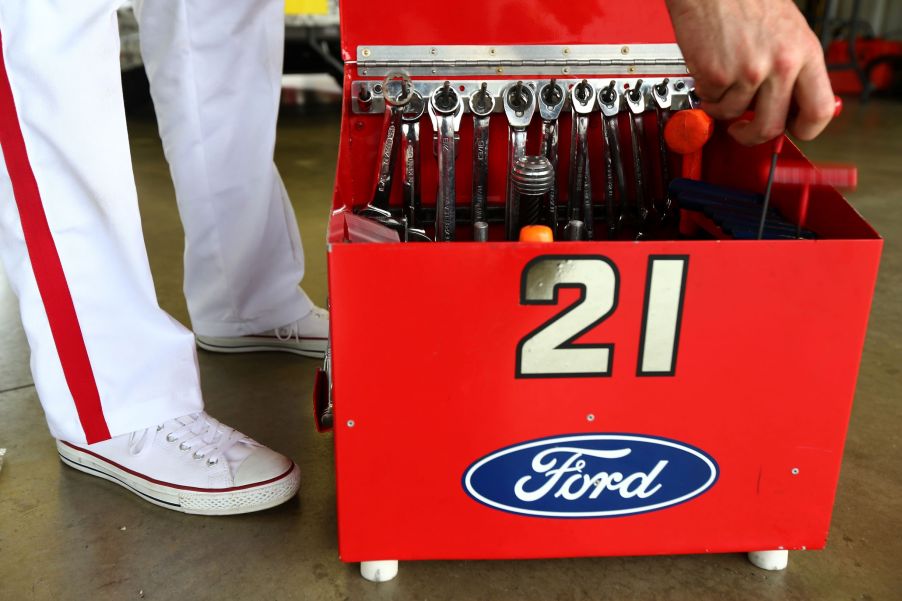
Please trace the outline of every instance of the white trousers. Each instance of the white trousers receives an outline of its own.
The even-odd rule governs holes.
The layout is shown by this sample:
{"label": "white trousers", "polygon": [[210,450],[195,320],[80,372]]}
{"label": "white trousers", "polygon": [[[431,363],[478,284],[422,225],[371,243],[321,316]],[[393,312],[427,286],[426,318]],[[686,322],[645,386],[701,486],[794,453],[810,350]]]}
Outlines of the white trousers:
{"label": "white trousers", "polygon": [[[75,442],[96,442],[202,409],[193,335],[158,307],[145,250],[130,159],[120,79],[116,0],[0,0],[0,257],[19,301],[23,324],[31,349],[31,371],[53,436]],[[192,324],[198,334],[221,336],[251,334],[284,325],[304,316],[313,306],[298,286],[303,276],[303,256],[296,221],[272,158],[280,89],[284,28],[282,0],[145,0],[136,4],[143,56],[186,235],[185,292]]]}

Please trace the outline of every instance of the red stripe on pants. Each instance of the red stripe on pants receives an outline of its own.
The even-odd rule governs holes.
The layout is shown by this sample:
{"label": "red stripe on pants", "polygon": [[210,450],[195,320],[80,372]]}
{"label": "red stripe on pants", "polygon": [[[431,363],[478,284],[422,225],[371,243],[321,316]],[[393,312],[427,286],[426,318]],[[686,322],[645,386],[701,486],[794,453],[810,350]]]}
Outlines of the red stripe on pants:
{"label": "red stripe on pants", "polygon": [[58,252],[47,221],[36,180],[29,161],[13,97],[2,49],[2,34],[0,34],[0,144],[9,174],[30,260],[66,381],[74,401],[79,419],[89,444],[111,438],[104,416],[99,394],[80,326]]}

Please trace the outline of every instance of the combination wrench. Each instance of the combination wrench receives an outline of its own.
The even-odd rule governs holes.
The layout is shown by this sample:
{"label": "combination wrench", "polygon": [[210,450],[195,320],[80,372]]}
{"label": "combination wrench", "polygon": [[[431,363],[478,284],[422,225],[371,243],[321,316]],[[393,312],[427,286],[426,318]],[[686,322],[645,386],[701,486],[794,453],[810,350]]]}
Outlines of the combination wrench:
{"label": "combination wrench", "polygon": [[[382,85],[382,92],[386,107],[382,130],[382,142],[376,181],[370,203],[357,213],[401,233],[401,240],[431,241],[423,230],[409,229],[407,218],[399,221],[394,218],[389,210],[393,177],[399,149],[399,141],[402,122],[402,113],[414,97],[411,82],[407,75],[393,72],[387,75]],[[389,91],[390,84],[399,84],[399,92],[393,96]]]}
{"label": "combination wrench", "polygon": [[[620,146],[620,136],[618,120],[622,102],[622,97],[616,87],[616,82],[612,80],[609,85],[602,89],[598,99],[603,121],[603,134],[606,182],[605,187],[605,204],[608,233],[608,238],[614,238],[622,227],[628,196],[624,168]],[[615,184],[619,195],[620,211],[615,210]]]}
{"label": "combination wrench", "polygon": [[486,215],[488,178],[489,163],[488,165],[489,149],[490,117],[495,107],[495,98],[487,90],[487,83],[482,83],[480,88],[471,94],[469,100],[470,110],[473,115],[473,157],[472,180],[472,221],[474,229],[474,239],[478,238],[483,233],[481,225],[477,231],[477,223],[487,222]]}
{"label": "combination wrench", "polygon": [[546,223],[556,235],[558,222],[557,203],[557,197],[558,193],[556,177],[558,168],[559,118],[564,105],[565,95],[564,91],[554,78],[551,81],[540,88],[538,96],[538,106],[542,124],[540,139],[540,154],[548,159],[555,175],[555,183],[547,196]]}
{"label": "combination wrench", "polygon": [[596,92],[593,86],[584,79],[572,88],[571,95],[572,126],[571,131],[569,207],[568,221],[583,221],[587,240],[593,239],[592,192],[589,168],[588,135],[590,116],[596,105]]}
{"label": "combination wrench", "polygon": [[402,112],[401,119],[401,143],[402,173],[404,212],[410,227],[416,228],[421,205],[420,156],[420,129],[419,122],[425,111],[425,102],[420,93],[414,90],[410,100]]}
{"label": "combination wrench", "polygon": [[398,144],[400,135],[402,112],[412,98],[411,91],[412,87],[409,79],[405,78],[400,81],[400,91],[395,97],[389,93],[389,83],[393,80],[388,76],[382,86],[386,109],[384,115],[381,138],[382,139],[379,167],[370,205],[361,214],[378,219],[388,214],[392,183],[398,151]]}
{"label": "combination wrench", "polygon": [[443,86],[437,88],[431,96],[428,109],[435,133],[435,150],[438,166],[438,190],[436,200],[435,241],[454,241],[456,226],[456,207],[455,168],[457,137],[463,114],[463,104],[459,95],[451,86],[447,80]]}
{"label": "combination wrench", "polygon": [[514,188],[511,179],[513,169],[519,159],[525,156],[527,136],[527,130],[536,108],[536,98],[533,89],[520,80],[508,88],[503,94],[504,109],[509,123],[509,132],[506,199],[505,212],[505,239],[511,241],[519,240],[519,196]]}
{"label": "combination wrench", "polygon": [[662,197],[660,212],[662,223],[670,220],[673,216],[673,209],[669,191],[670,180],[669,156],[664,135],[664,129],[670,116],[672,104],[672,98],[669,87],[670,78],[666,78],[653,87],[653,98],[655,103],[657,124]]}
{"label": "combination wrench", "polygon": [[639,79],[635,86],[628,90],[625,95],[630,113],[630,129],[632,148],[635,189],[635,204],[640,236],[644,235],[643,227],[647,222],[650,211],[648,205],[648,195],[646,187],[645,150],[645,131],[643,114],[646,107],[646,100],[642,88],[643,80]]}

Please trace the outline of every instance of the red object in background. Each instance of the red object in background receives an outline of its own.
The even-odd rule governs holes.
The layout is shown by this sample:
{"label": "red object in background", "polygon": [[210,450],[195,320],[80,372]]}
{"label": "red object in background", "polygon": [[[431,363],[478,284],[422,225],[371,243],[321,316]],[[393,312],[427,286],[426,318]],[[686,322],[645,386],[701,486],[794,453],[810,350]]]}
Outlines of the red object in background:
{"label": "red object in background", "polygon": [[[517,3],[461,2],[451,11],[429,2],[399,16],[378,3],[341,1],[346,72],[344,109],[329,242],[329,272],[339,547],[342,560],[565,557],[820,548],[825,545],[882,242],[876,233],[835,189],[814,187],[807,225],[821,236],[817,241],[701,241],[516,243],[348,243],[343,235],[348,207],[366,205],[378,159],[381,115],[357,115],[351,109],[353,80],[381,81],[354,63],[360,44],[511,44],[668,43],[674,41],[663,2],[624,3],[590,0],[575,12],[570,5],[523,0]],[[514,445],[572,434],[626,433],[693,446],[717,462],[717,480],[702,494],[659,510],[603,518],[530,516],[499,509],[474,498],[465,476],[476,463]],[[554,318],[587,298],[587,287],[560,285],[552,302],[529,302],[528,274],[537,261],[592,262],[617,284],[603,289],[615,306],[571,342],[610,350],[610,373],[600,376],[518,377],[524,343]],[[655,260],[683,267],[678,335],[672,373],[642,373]],[[745,148],[718,130],[705,148],[703,173],[712,183],[761,192],[772,146]],[[501,206],[505,189],[507,124],[501,114],[491,121],[489,202]],[[468,190],[473,128],[465,117],[460,133],[457,190]],[[423,204],[434,205],[436,176],[431,143],[421,144]],[[774,188],[772,203],[786,215],[799,210],[796,190]],[[595,114],[590,129],[592,157],[600,157],[600,118]],[[568,173],[569,136],[561,136],[559,173]],[[593,160],[592,182],[602,190],[602,160]],[[784,158],[805,162],[799,150],[787,141]],[[539,119],[529,129],[530,153],[537,146]],[[431,124],[422,120],[422,140],[431,140]],[[628,77],[681,74],[641,71]],[[562,116],[561,132],[570,132],[569,115]],[[455,79],[484,79],[483,71]],[[566,181],[558,201],[566,203]],[[391,204],[400,205],[399,189]]]}
{"label": "red object in background", "polygon": [[[856,42],[857,61],[862,69],[867,69],[868,64],[875,59],[886,56],[902,56],[902,41],[859,38]],[[863,91],[861,83],[855,71],[849,69],[829,71],[829,75],[833,89],[836,94],[859,94]],[[827,65],[843,65],[849,63],[849,43],[845,40],[838,40],[831,43],[826,54]],[[889,88],[893,79],[892,66],[884,64],[874,68],[871,73],[871,82],[875,91],[881,91]]]}

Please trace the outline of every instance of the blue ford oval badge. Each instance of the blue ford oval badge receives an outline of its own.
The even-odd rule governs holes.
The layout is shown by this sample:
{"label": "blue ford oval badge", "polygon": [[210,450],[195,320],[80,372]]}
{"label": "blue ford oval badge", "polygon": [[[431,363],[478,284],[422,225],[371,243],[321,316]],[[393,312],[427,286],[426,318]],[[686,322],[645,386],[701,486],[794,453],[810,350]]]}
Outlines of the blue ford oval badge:
{"label": "blue ford oval badge", "polygon": [[463,477],[463,485],[468,494],[481,503],[499,510],[532,516],[563,518],[589,518],[622,516],[664,509],[699,496],[713,486],[718,477],[718,465],[707,453],[683,443],[653,436],[625,434],[581,434],[535,440],[499,450],[477,461],[468,468]]}

